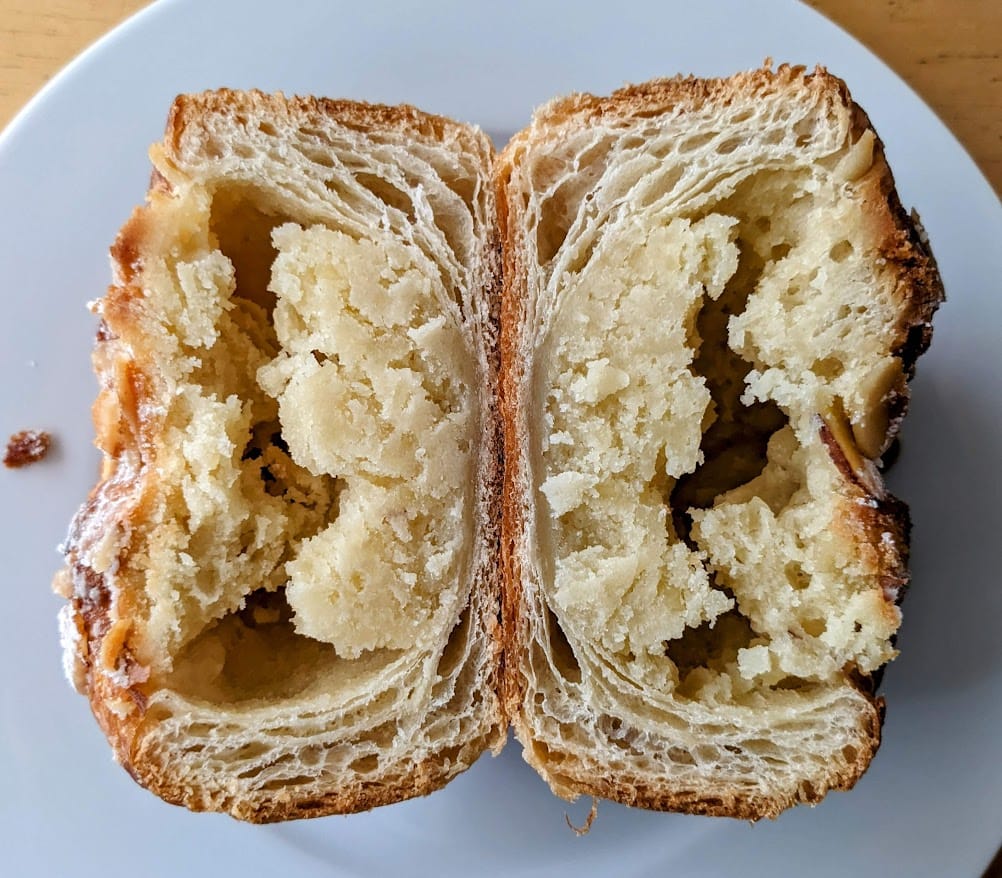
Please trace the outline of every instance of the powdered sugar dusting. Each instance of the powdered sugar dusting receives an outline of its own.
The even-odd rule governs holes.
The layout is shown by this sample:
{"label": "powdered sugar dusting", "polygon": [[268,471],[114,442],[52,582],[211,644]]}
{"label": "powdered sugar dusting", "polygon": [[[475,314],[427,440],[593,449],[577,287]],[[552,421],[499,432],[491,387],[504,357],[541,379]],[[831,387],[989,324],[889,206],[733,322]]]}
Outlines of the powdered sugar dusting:
{"label": "powdered sugar dusting", "polygon": [[66,604],[59,610],[58,619],[63,671],[67,681],[76,691],[83,693],[85,687],[84,670],[78,658],[78,649],[81,636],[76,623],[75,613],[71,604]]}

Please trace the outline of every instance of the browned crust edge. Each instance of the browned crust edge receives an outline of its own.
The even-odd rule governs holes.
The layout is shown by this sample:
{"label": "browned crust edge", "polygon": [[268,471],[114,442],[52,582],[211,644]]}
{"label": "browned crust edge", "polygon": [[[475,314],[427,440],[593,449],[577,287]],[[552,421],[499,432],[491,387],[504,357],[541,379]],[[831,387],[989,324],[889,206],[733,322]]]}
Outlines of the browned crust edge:
{"label": "browned crust edge", "polygon": [[[130,598],[115,592],[105,577],[87,563],[96,539],[128,528],[130,522],[142,519],[146,498],[154,489],[150,471],[158,422],[150,410],[156,378],[145,374],[129,354],[126,340],[137,321],[132,309],[141,306],[142,253],[149,228],[151,206],[137,208],[123,227],[110,251],[116,279],[103,302],[92,361],[101,390],[92,410],[97,445],[104,453],[101,478],[75,517],[63,550],[68,565],[56,575],[56,590],[70,600],[77,637],[73,661],[74,683],[88,698],[93,713],[111,745],[116,760],[138,783],[167,801],[197,811],[224,811],[241,820],[256,823],[357,812],[434,792],[471,765],[487,748],[497,753],[506,741],[507,721],[499,701],[493,714],[486,712],[484,734],[463,743],[459,751],[435,755],[386,780],[333,789],[322,795],[297,798],[281,790],[261,800],[247,801],[226,792],[224,783],[217,790],[196,789],[177,782],[170,765],[143,746],[150,727],[158,721],[146,712],[151,691],[147,671],[132,657],[128,623]],[[331,119],[359,131],[393,129],[412,137],[475,143],[469,126],[407,106],[392,107],[354,102],[224,90],[177,97],[168,115],[164,145],[169,153],[177,148],[186,129],[213,113],[237,114],[255,109],[307,124],[312,119]],[[485,693],[499,690],[503,642],[498,611],[501,570],[491,562],[498,552],[488,549],[473,586],[487,594],[478,624],[488,632],[490,671]],[[495,504],[501,489],[503,463],[501,429],[496,409],[491,407],[484,456],[490,500]],[[485,337],[497,336],[501,278],[496,272],[482,293],[489,307]],[[147,197],[149,204],[171,196],[171,184],[154,169]],[[496,232],[486,248],[485,266],[495,266],[499,249]],[[487,354],[496,381],[499,357],[496,350]],[[115,563],[126,561],[129,549],[125,544]],[[498,532],[485,535],[496,547]]]}
{"label": "browned crust edge", "polygon": [[340,125],[361,132],[386,132],[440,142],[455,138],[472,141],[470,134],[472,127],[444,116],[427,113],[409,104],[387,105],[352,100],[305,96],[285,96],[282,92],[268,93],[255,89],[243,91],[224,88],[217,90],[177,96],[168,114],[163,145],[176,154],[186,131],[196,129],[208,116],[226,116],[248,125],[250,113],[264,113],[274,121],[295,120],[296,124],[306,126],[312,121],[337,120]]}
{"label": "browned crust edge", "polygon": [[[506,460],[502,517],[502,561],[505,573],[502,603],[505,643],[502,689],[505,708],[531,763],[562,794],[569,789],[571,799],[582,793],[648,809],[755,820],[774,817],[795,803],[817,804],[831,790],[850,790],[865,772],[880,744],[886,702],[874,693],[883,669],[870,677],[847,667],[846,680],[865,700],[870,708],[860,727],[861,746],[847,771],[832,772],[821,785],[806,783],[787,796],[762,796],[739,791],[672,789],[670,778],[659,788],[637,778],[590,770],[570,752],[559,753],[559,770],[551,769],[534,741],[525,715],[528,693],[517,659],[528,649],[527,601],[524,592],[524,574],[516,543],[525,526],[518,486],[524,467],[517,436],[520,407],[519,388],[523,366],[517,355],[524,318],[526,271],[520,225],[516,220],[519,200],[509,197],[510,173],[531,141],[570,125],[581,126],[598,121],[614,125],[661,114],[678,107],[694,109],[712,101],[726,106],[735,96],[771,92],[801,80],[813,93],[852,109],[854,138],[873,128],[866,114],[853,102],[846,84],[820,66],[808,74],[805,67],[782,65],[774,71],[769,66],[723,79],[672,78],[628,86],[605,98],[581,93],[551,102],[536,113],[531,126],[514,136],[498,158],[496,181],[502,260],[501,388]],[[876,138],[873,165],[859,186],[868,188],[879,252],[898,269],[901,308],[893,354],[901,359],[905,378],[913,377],[916,360],[931,342],[931,318],[944,298],[942,282],[925,238],[901,206],[880,140]],[[885,601],[899,604],[908,580],[907,564],[910,524],[906,505],[885,492],[875,467],[861,474],[854,469],[824,423],[818,428],[833,460],[846,477],[848,495],[842,507],[846,526],[864,537],[880,556]],[[890,414],[884,449],[889,446],[907,409],[908,389],[903,382],[888,395]],[[880,539],[882,533],[891,534],[891,545]]]}
{"label": "browned crust edge", "polygon": [[[653,786],[648,780],[623,774],[611,775],[606,768],[596,772],[565,753],[560,753],[560,761],[551,769],[546,763],[546,757],[535,754],[530,763],[546,778],[557,777],[562,787],[571,787],[576,795],[594,796],[622,804],[651,810],[756,821],[765,818],[774,819],[787,809],[798,804],[814,805],[822,801],[829,791],[849,791],[865,772],[881,743],[881,730],[885,709],[884,698],[873,696],[867,681],[850,677],[853,686],[865,696],[870,707],[860,729],[864,746],[858,747],[856,757],[849,771],[831,773],[820,786],[804,781],[796,791],[784,796],[757,795],[743,790],[670,788],[670,779],[665,785]],[[524,735],[529,730],[522,726]]]}

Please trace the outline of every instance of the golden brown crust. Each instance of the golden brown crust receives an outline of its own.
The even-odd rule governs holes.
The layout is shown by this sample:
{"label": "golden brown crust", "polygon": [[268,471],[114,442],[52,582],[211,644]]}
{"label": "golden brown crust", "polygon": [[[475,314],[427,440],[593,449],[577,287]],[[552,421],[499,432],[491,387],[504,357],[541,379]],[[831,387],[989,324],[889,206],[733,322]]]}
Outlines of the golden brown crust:
{"label": "golden brown crust", "polygon": [[[873,166],[858,186],[867,191],[867,197],[874,207],[871,216],[875,226],[879,250],[884,258],[897,267],[898,283],[897,295],[901,303],[894,352],[902,361],[907,378],[913,377],[917,359],[931,344],[933,315],[945,298],[945,293],[934,257],[916,216],[910,216],[905,212],[896,190],[893,174],[886,160],[883,142],[875,132],[867,114],[852,101],[853,131],[855,138],[870,129],[875,135]],[[896,430],[896,424],[905,414],[903,407],[892,421],[891,436]]]}
{"label": "golden brown crust", "polygon": [[652,80],[641,84],[630,84],[606,96],[578,93],[554,100],[537,110],[529,127],[516,134],[501,153],[498,164],[501,169],[517,162],[517,155],[528,139],[548,134],[559,137],[559,130],[567,125],[584,126],[598,122],[612,127],[629,125],[637,119],[656,117],[677,109],[685,111],[695,110],[707,104],[722,107],[729,105],[735,98],[775,92],[791,87],[805,87],[826,101],[845,104],[851,100],[845,83],[820,66],[808,75],[805,67],[783,64],[775,70],[766,67],[723,78],[700,78],[693,76],[679,76]]}
{"label": "golden brown crust", "polygon": [[[502,715],[490,716],[485,733],[453,751],[436,754],[403,773],[377,783],[362,783],[303,798],[280,790],[269,797],[248,801],[220,786],[214,790],[180,784],[170,764],[149,746],[150,732],[159,719],[148,707],[153,693],[148,670],[137,657],[129,617],[135,594],[115,586],[114,578],[127,575],[131,561],[128,534],[133,525],[144,520],[151,493],[156,490],[152,466],[163,417],[155,404],[160,392],[157,375],[145,372],[139,312],[144,306],[143,261],[156,231],[158,203],[172,196],[172,184],[156,169],[151,178],[146,205],[135,210],[110,249],[115,280],[102,301],[93,362],[100,389],[92,411],[97,446],[104,452],[101,479],[75,517],[63,548],[68,566],[57,575],[57,589],[70,600],[73,678],[84,694],[118,761],[137,782],[166,800],[196,810],[226,811],[240,819],[259,823],[358,811],[434,792],[475,761],[485,749],[500,750],[508,727]],[[177,156],[185,136],[202,125],[210,114],[238,115],[258,110],[302,125],[336,118],[340,124],[360,130],[451,141],[474,148],[478,142],[467,126],[405,106],[391,107],[352,102],[223,91],[177,97],[170,112],[163,146],[168,163]],[[489,691],[497,689],[502,641],[494,603],[485,599],[479,626],[491,636]],[[501,442],[498,428],[485,438],[488,490],[498,493],[501,480]],[[500,278],[495,276],[481,293],[490,307],[488,332],[496,333]],[[492,597],[498,594],[500,571],[489,565],[480,571],[481,587]]]}
{"label": "golden brown crust", "polygon": [[[404,104],[391,106],[357,101],[306,96],[286,96],[280,92],[269,94],[259,90],[237,91],[228,88],[214,91],[180,95],[175,99],[168,116],[163,144],[167,159],[176,158],[182,154],[186,137],[198,132],[210,116],[232,118],[242,125],[254,124],[253,119],[265,115],[276,123],[287,121],[303,127],[333,119],[346,128],[371,133],[390,133],[398,137],[443,141],[455,140],[473,148],[475,140],[469,127],[446,117],[426,113],[410,105]],[[171,185],[166,181],[160,185],[156,175],[151,191]]]}
{"label": "golden brown crust", "polygon": [[884,702],[882,698],[875,698],[861,689],[867,696],[871,709],[861,730],[863,745],[858,748],[854,762],[847,771],[833,772],[821,788],[805,781],[795,793],[784,797],[759,795],[740,788],[718,790],[709,795],[705,789],[672,789],[668,785],[652,786],[647,779],[617,774],[613,777],[606,769],[583,765],[568,754],[562,754],[557,773],[563,784],[571,786],[576,793],[610,800],[621,804],[653,810],[719,817],[729,817],[753,821],[765,818],[773,819],[788,808],[798,804],[817,804],[831,791],[845,791],[852,788],[865,771],[880,745]]}
{"label": "golden brown crust", "polygon": [[[85,669],[85,691],[96,719],[112,748],[115,759],[137,783],[171,804],[180,805],[194,811],[222,811],[250,823],[268,823],[296,819],[362,812],[372,808],[430,794],[444,787],[451,779],[473,764],[485,750],[499,751],[505,742],[507,723],[499,719],[484,736],[464,743],[460,751],[433,757],[415,765],[408,773],[387,782],[338,788],[322,796],[296,798],[280,791],[265,801],[248,802],[221,789],[209,790],[179,784],[170,765],[164,765],[145,745],[146,722],[156,723],[156,717],[147,717],[148,694],[141,670],[137,681],[121,687],[100,672],[92,652],[97,647],[100,659],[111,658],[111,667],[122,667],[127,675],[137,667],[124,644],[115,644],[115,652],[107,656],[110,599],[103,578],[84,565],[76,565],[72,575],[87,578],[89,598],[73,598],[75,617],[85,627],[77,655]],[[490,683],[496,687],[500,668],[495,664]]]}
{"label": "golden brown crust", "polygon": [[382,783],[364,783],[336,789],[319,796],[297,797],[280,789],[265,801],[247,801],[220,789],[195,788],[178,783],[171,766],[162,764],[144,746],[142,722],[146,707],[144,700],[134,689],[128,692],[135,699],[136,709],[124,718],[110,706],[120,701],[122,693],[105,678],[91,678],[90,696],[92,711],[112,747],[116,760],[137,783],[171,804],[183,806],[193,811],[225,812],[238,819],[259,824],[366,811],[380,806],[430,794],[442,788],[455,776],[474,763],[486,749],[497,750],[504,739],[497,726],[488,734],[468,742],[446,762],[439,755],[417,764],[405,774]]}
{"label": "golden brown crust", "polygon": [[[75,517],[64,547],[73,588],[71,604],[80,638],[77,642],[77,661],[82,672],[84,693],[88,696],[92,711],[113,748],[115,759],[139,780],[131,751],[146,710],[145,673],[135,671],[137,665],[127,641],[128,632],[119,627],[116,642],[108,637],[114,625],[112,604],[116,598],[106,576],[93,569],[91,558],[96,543],[110,534],[123,531],[141,518],[155,424],[150,414],[149,384],[129,354],[128,342],[134,334],[135,318],[129,312],[129,303],[141,297],[141,287],[133,286],[139,274],[147,208],[138,208],[120,232],[110,252],[120,283],[109,288],[102,312],[92,359],[100,390],[92,410],[96,446],[104,452],[101,479]],[[124,673],[115,680],[107,675],[120,668]],[[114,607],[114,615],[120,617],[124,607]],[[118,559],[119,568],[127,563],[127,558]]]}
{"label": "golden brown crust", "polygon": [[[529,760],[563,794],[585,794],[652,809],[755,820],[775,816],[795,803],[818,803],[829,790],[849,790],[862,776],[880,744],[884,702],[874,694],[876,680],[851,667],[845,670],[846,681],[862,696],[869,708],[861,721],[859,745],[846,770],[833,770],[821,785],[805,782],[789,796],[763,796],[738,788],[709,796],[705,790],[672,788],[670,779],[660,786],[597,766],[584,764],[575,754],[563,750],[552,761],[546,746],[534,741],[526,715],[526,682],[517,660],[528,648],[527,602],[518,540],[526,526],[519,480],[525,477],[518,423],[525,400],[518,398],[521,376],[520,333],[525,321],[525,249],[518,215],[521,202],[510,189],[511,174],[528,145],[560,138],[563,131],[599,122],[612,128],[677,109],[694,109],[709,103],[724,107],[736,97],[805,86],[820,99],[852,108],[854,139],[873,126],[852,99],[844,82],[820,67],[808,75],[805,68],[782,65],[776,71],[766,68],[723,79],[673,78],[628,86],[607,97],[579,94],[552,102],[536,113],[531,126],[515,136],[499,156],[496,184],[503,259],[501,380],[506,462],[502,520],[502,550],[505,579],[502,602],[505,631],[504,703]],[[889,446],[907,407],[905,379],[913,376],[915,361],[930,343],[932,315],[943,299],[943,287],[932,255],[915,225],[901,207],[880,140],[876,140],[873,166],[859,185],[865,190],[880,254],[897,268],[899,315],[893,353],[902,360],[902,381],[887,394],[887,429],[881,451]],[[853,465],[823,420],[818,429],[836,465],[847,479],[841,519],[856,543],[873,549],[866,561],[879,571],[889,614],[894,613],[908,579],[907,568],[909,525],[907,506],[885,492],[873,464]]]}
{"label": "golden brown crust", "polygon": [[723,78],[678,77],[652,80],[641,84],[631,84],[617,90],[606,98],[585,94],[575,95],[546,107],[538,119],[548,126],[562,121],[572,114],[581,122],[597,120],[627,123],[633,119],[656,117],[678,108],[692,110],[708,104],[725,108],[736,97],[746,97],[765,92],[773,93],[803,79],[811,89],[834,100],[844,99],[848,94],[844,83],[819,66],[813,74],[805,76],[806,67],[783,64],[775,72],[768,68],[762,68]]}

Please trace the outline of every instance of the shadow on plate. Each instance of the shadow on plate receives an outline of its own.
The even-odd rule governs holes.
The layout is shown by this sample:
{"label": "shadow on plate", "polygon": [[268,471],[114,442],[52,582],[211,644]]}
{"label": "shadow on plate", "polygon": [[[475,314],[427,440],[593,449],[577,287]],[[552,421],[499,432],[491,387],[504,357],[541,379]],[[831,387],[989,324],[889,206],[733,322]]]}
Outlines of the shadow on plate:
{"label": "shadow on plate", "polygon": [[1002,616],[1002,588],[998,584],[999,554],[1002,547],[1002,469],[1002,431],[998,422],[998,401],[987,398],[998,390],[975,380],[954,387],[945,374],[926,372],[915,385],[911,412],[902,429],[902,456],[888,477],[889,488],[909,504],[913,523],[911,564],[912,582],[902,605],[904,618],[898,643],[902,655],[888,667],[886,678],[896,699],[924,698],[942,691],[955,692],[1002,671],[1002,639],[999,635],[999,620]]}

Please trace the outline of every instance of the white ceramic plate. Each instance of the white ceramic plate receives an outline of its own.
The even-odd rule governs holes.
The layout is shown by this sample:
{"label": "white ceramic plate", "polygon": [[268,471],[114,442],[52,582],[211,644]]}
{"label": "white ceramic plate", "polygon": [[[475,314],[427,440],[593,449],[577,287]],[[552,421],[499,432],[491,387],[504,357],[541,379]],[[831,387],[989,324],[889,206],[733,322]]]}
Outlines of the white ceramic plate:
{"label": "white ceramic plate", "polygon": [[[672,2],[474,3],[330,3],[323,0],[165,0],[116,30],[57,77],[0,138],[0,280],[3,298],[0,353],[0,433],[37,425],[54,432],[58,444],[50,460],[32,469],[0,472],[3,630],[0,637],[0,861],[7,875],[304,875],[650,875],[977,876],[1002,840],[1002,642],[998,552],[1002,530],[1002,332],[1002,211],[998,200],[956,141],[912,92],[866,50],[817,14],[792,0]],[[362,815],[267,827],[246,826],[220,815],[195,815],[159,802],[116,767],[83,699],[69,691],[62,677],[55,622],[59,601],[47,590],[66,523],[94,480],[97,461],[87,412],[96,390],[87,362],[95,324],[83,307],[108,284],[107,246],[147,185],[146,146],[158,138],[173,95],[223,85],[401,102],[479,123],[500,141],[526,123],[532,106],[567,90],[609,91],[625,82],[681,72],[721,76],[759,65],[765,57],[827,66],[846,79],[884,138],[904,202],[921,210],[951,299],[937,317],[934,346],[921,362],[902,455],[890,484],[913,507],[913,582],[900,641],[902,655],[886,674],[887,718],[883,748],[855,790],[760,825],[642,812],[603,803],[590,835],[577,839],[564,824],[565,811],[580,822],[588,803],[565,806],[523,763],[516,743],[496,759],[486,758],[439,794]]]}

